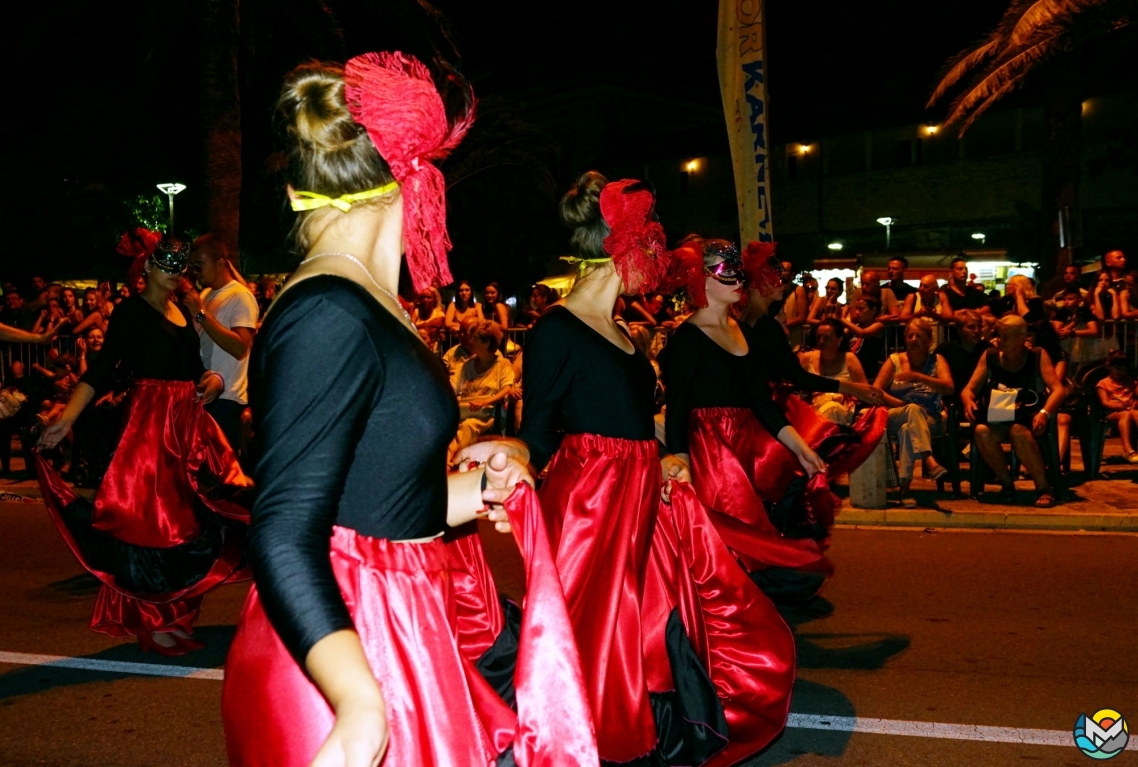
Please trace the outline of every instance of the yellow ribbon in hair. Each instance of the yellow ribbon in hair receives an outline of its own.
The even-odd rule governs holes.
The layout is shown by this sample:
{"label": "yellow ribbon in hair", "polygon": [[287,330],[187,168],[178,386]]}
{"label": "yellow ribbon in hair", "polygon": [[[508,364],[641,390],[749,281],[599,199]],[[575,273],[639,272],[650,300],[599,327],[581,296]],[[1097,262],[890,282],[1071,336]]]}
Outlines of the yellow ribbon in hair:
{"label": "yellow ribbon in hair", "polygon": [[357,193],[345,194],[335,198],[313,192],[303,191],[294,191],[295,199],[291,199],[291,208],[295,211],[309,211],[324,207],[331,206],[347,213],[351,208],[353,203],[359,202],[387,195],[399,188],[399,182],[393,181],[385,185]]}
{"label": "yellow ribbon in hair", "polygon": [[575,256],[563,256],[559,258],[571,264],[575,263],[579,264],[578,270],[579,276],[583,276],[588,264],[602,263],[611,261],[613,257],[599,258],[594,258],[588,259]]}

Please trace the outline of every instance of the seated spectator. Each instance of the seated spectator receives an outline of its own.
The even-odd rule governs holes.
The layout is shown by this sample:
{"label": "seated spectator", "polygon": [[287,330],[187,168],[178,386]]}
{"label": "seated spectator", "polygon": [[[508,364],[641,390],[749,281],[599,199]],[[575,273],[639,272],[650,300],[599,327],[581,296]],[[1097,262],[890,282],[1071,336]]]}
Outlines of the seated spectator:
{"label": "seated spectator", "polygon": [[502,292],[500,286],[497,282],[490,282],[484,289],[483,318],[496,323],[504,330],[510,327],[509,314],[509,307],[503,300]]}
{"label": "seated spectator", "polygon": [[461,367],[451,382],[459,401],[460,423],[457,434],[450,447],[448,457],[452,457],[460,449],[476,442],[480,436],[494,425],[494,406],[508,397],[514,378],[512,363],[498,352],[503,336],[502,330],[497,324],[483,320],[478,322],[471,332],[472,355]]}
{"label": "seated spectator", "polygon": [[1024,318],[1029,323],[1045,317],[1045,308],[1043,300],[1036,295],[1034,283],[1031,279],[1024,275],[1014,275],[1007,280],[1004,297],[998,301],[993,309],[993,313],[1000,317],[1014,314]]}
{"label": "seated spectator", "polygon": [[1117,348],[1117,341],[1111,321],[1120,319],[1121,313],[1121,304],[1119,292],[1112,280],[1112,274],[1105,270],[1098,273],[1088,304],[1093,314],[1100,324],[1100,338],[1104,339],[1103,356],[1111,350]]}
{"label": "seated spectator", "polygon": [[525,327],[532,327],[536,320],[550,308],[558,299],[557,292],[547,285],[539,283],[532,288],[530,307],[524,311]]}
{"label": "seated spectator", "polygon": [[30,475],[34,473],[31,450],[35,442],[32,436],[32,428],[37,410],[36,404],[41,397],[41,387],[32,376],[27,375],[24,363],[18,359],[12,361],[4,381],[4,388],[0,390],[0,474],[9,474],[11,470],[11,445],[13,435],[18,435],[25,466],[25,474]]}
{"label": "seated spectator", "polygon": [[454,298],[447,306],[445,318],[445,326],[448,332],[457,333],[461,322],[468,317],[477,320],[484,319],[481,306],[476,303],[473,290],[469,281],[463,280],[457,284]]}
{"label": "seated spectator", "polygon": [[832,318],[839,319],[845,306],[840,300],[844,287],[842,280],[835,277],[827,281],[825,295],[817,297],[808,313],[807,324],[814,328],[818,327],[824,319]]}
{"label": "seated spectator", "polygon": [[[985,462],[995,474],[1001,489],[1001,498],[1006,502],[1014,502],[1015,487],[1000,443],[1010,441],[1013,449],[1034,482],[1037,494],[1035,505],[1042,508],[1051,508],[1056,502],[1047,479],[1045,465],[1037,441],[1046,431],[1053,414],[1057,412],[1066,394],[1064,386],[1055,374],[1049,355],[1043,348],[1029,349],[1028,344],[1028,326],[1021,316],[1013,314],[1001,318],[997,324],[997,344],[983,355],[969,384],[960,395],[966,417],[977,424],[974,432],[976,445]],[[987,423],[987,404],[991,390],[1001,385],[1010,389],[1033,392],[1037,403],[1045,403],[1041,406],[1017,408],[1014,422]]]}
{"label": "seated spectator", "polygon": [[850,340],[849,349],[857,358],[867,379],[874,381],[887,355],[886,328],[881,316],[881,303],[879,299],[864,289],[862,295],[853,303],[849,318],[843,319],[842,323]]}
{"label": "seated spectator", "polygon": [[445,316],[439,304],[437,291],[430,289],[425,289],[419,293],[411,314],[411,320],[430,349],[437,352],[439,340],[441,336],[445,322]]}
{"label": "seated spectator", "polygon": [[[843,329],[841,321],[831,318],[823,321],[816,330],[816,342],[817,350],[805,352],[799,355],[801,365],[807,372],[840,381],[865,384],[867,380],[857,356],[842,349]],[[812,405],[821,416],[842,425],[851,425],[854,420],[856,400],[838,393],[815,392],[812,399]],[[869,296],[861,298],[859,303],[868,300]]]}
{"label": "seated spectator", "polygon": [[480,321],[477,317],[467,316],[461,321],[457,335],[459,342],[446,351],[442,358],[443,362],[447,369],[449,378],[453,381],[461,368],[474,354],[474,348],[472,342],[472,333]]}
{"label": "seated spectator", "polygon": [[1128,372],[1124,354],[1114,350],[1107,360],[1108,376],[1100,380],[1096,387],[1096,394],[1102,406],[1107,412],[1107,419],[1117,425],[1122,445],[1123,455],[1126,461],[1132,464],[1138,464],[1138,453],[1135,449],[1135,429],[1138,425],[1138,383]]}
{"label": "seated spectator", "polygon": [[944,399],[949,402],[959,402],[960,394],[971,380],[981,356],[991,347],[990,343],[982,338],[982,320],[979,314],[969,309],[963,309],[955,313],[953,322],[957,331],[958,338],[941,343],[934,351],[947,361],[953,383],[954,393]]}
{"label": "seated spectator", "polygon": [[910,487],[917,461],[923,462],[923,473],[926,478],[934,481],[947,474],[947,469],[940,465],[932,455],[931,430],[940,426],[942,415],[942,397],[953,393],[951,373],[944,357],[932,351],[933,324],[924,318],[918,317],[910,320],[905,327],[905,352],[890,355],[883,365],[875,382],[876,387],[885,391],[885,404],[889,407],[887,429],[889,436],[896,438],[899,448],[898,473],[902,505],[910,509],[917,504],[910,494]]}

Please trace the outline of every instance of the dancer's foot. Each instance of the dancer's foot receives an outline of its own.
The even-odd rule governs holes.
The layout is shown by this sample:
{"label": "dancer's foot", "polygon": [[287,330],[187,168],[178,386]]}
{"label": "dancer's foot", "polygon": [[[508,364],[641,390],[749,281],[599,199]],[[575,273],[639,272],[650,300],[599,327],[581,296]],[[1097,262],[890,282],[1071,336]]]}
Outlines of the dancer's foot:
{"label": "dancer's foot", "polygon": [[189,649],[179,644],[176,638],[167,633],[152,633],[137,635],[139,645],[143,652],[153,651],[160,655],[171,657],[176,657],[189,653]]}
{"label": "dancer's foot", "polygon": [[203,641],[196,639],[189,633],[179,630],[175,630],[169,633],[175,638],[177,644],[189,650],[198,650],[203,649],[206,645]]}

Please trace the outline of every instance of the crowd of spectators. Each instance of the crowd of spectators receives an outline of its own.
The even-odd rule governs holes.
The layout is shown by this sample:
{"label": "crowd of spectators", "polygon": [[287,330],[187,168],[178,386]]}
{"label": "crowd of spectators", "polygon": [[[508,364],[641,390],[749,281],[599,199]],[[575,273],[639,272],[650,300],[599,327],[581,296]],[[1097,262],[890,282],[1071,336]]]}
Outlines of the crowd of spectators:
{"label": "crowd of spectators", "polygon": [[[963,258],[954,259],[945,280],[924,273],[912,284],[904,257],[892,258],[884,270],[865,268],[855,285],[829,278],[820,294],[816,277],[783,261],[784,275],[794,284],[778,314],[805,370],[827,377],[874,385],[884,392],[902,504],[913,505],[910,487],[918,468],[926,479],[942,480],[963,444],[937,452],[933,442],[946,436],[949,419],[970,423],[976,451],[1006,500],[1013,479],[1000,443],[1007,442],[1036,487],[1036,502],[1044,507],[1057,501],[1046,463],[1055,458],[1040,445],[1055,430],[1061,465],[1068,454],[1073,415],[1091,396],[1119,434],[1126,460],[1138,463],[1138,397],[1115,320],[1138,319],[1138,295],[1130,299],[1135,279],[1120,251],[1111,251],[1092,275],[1068,265],[1056,290],[1044,298],[1031,278],[1011,275],[1003,292],[985,292]],[[518,429],[523,413],[522,372],[524,333],[560,296],[551,286],[537,283],[520,306],[507,301],[499,283],[478,284],[463,280],[447,288],[433,287],[401,302],[425,343],[442,358],[460,405],[460,426],[452,444],[452,453],[489,433]],[[11,435],[51,422],[101,348],[113,309],[139,287],[104,282],[80,289],[34,277],[23,292],[5,282],[0,324],[59,339],[35,365],[13,358],[2,384],[23,393],[31,405],[0,434],[0,471],[8,472]],[[208,238],[195,249],[194,267],[177,294],[193,314],[210,317],[198,324],[204,356],[228,355],[236,365],[246,358],[259,322],[279,289],[277,277],[245,280]],[[655,363],[670,334],[691,312],[670,295],[622,295],[612,311],[639,351]],[[241,373],[217,415],[235,448],[247,452],[251,441]],[[81,480],[98,475],[98,441],[79,428],[67,451],[54,458]],[[991,390],[1001,387],[1031,392],[1010,422],[986,423]],[[845,396],[816,394],[808,397],[821,416],[847,426],[857,417],[860,403]],[[122,389],[101,399],[89,419],[113,431]],[[1079,374],[1091,366],[1109,367],[1088,392],[1080,389]],[[666,401],[660,385],[658,405]]]}

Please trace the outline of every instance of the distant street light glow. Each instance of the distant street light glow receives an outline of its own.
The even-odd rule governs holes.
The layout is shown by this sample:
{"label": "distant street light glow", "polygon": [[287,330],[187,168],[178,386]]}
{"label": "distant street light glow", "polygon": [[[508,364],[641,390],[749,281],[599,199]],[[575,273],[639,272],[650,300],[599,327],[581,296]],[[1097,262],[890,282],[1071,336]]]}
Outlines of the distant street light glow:
{"label": "distant street light glow", "polygon": [[828,249],[832,251],[840,251],[843,247],[842,243],[838,242],[832,242],[827,245]]}
{"label": "distant street light glow", "polygon": [[174,230],[174,196],[186,189],[186,185],[179,183],[165,183],[157,185],[157,188],[168,196],[169,204],[169,213],[168,234],[173,234]]}
{"label": "distant street light glow", "polygon": [[798,144],[798,150],[799,154],[804,155],[808,154],[811,150],[811,145],[807,144]]}
{"label": "distant street light glow", "polygon": [[982,245],[986,240],[986,235],[983,233],[973,233],[971,236],[972,239],[980,241]]}
{"label": "distant street light glow", "polygon": [[882,217],[875,219],[878,223],[886,227],[886,250],[889,250],[891,245],[891,227],[896,221],[896,219],[889,217]]}
{"label": "distant street light glow", "polygon": [[939,126],[934,125],[930,125],[925,127],[925,133],[930,136],[935,134],[939,131]]}
{"label": "distant street light glow", "polygon": [[699,161],[696,159],[692,159],[685,164],[685,170],[691,173],[695,172],[699,170]]}

